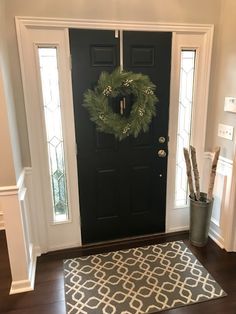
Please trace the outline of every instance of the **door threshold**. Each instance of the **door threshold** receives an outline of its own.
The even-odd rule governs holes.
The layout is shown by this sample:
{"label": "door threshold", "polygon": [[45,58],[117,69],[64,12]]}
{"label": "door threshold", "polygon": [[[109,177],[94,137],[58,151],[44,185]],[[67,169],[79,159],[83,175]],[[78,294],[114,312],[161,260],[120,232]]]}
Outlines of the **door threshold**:
{"label": "door threshold", "polygon": [[49,252],[45,254],[41,255],[40,260],[47,259],[49,258],[55,260],[62,259],[75,258],[77,257],[91,255],[131,248],[141,246],[154,245],[159,243],[175,241],[188,239],[189,233],[188,229],[187,231],[182,231],[170,233],[162,233],[152,234],[141,236],[130,237],[108,241],[104,241],[82,245],[81,247],[72,248]]}
{"label": "door threshold", "polygon": [[165,239],[172,236],[188,235],[188,230],[181,231],[169,233],[162,232],[160,233],[155,233],[144,235],[127,237],[104,241],[100,241],[91,243],[82,244],[82,248],[85,248],[107,246],[120,244],[131,243],[136,243],[145,241],[149,241],[162,239],[164,238]]}

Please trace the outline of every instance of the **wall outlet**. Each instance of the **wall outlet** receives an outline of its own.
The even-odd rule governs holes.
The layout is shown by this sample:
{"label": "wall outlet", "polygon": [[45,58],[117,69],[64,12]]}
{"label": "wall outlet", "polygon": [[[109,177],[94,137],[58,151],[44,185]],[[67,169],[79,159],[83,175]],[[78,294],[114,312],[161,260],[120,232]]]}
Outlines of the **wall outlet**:
{"label": "wall outlet", "polygon": [[218,127],[218,136],[226,139],[233,140],[234,127],[232,126],[227,125],[223,124],[219,124]]}

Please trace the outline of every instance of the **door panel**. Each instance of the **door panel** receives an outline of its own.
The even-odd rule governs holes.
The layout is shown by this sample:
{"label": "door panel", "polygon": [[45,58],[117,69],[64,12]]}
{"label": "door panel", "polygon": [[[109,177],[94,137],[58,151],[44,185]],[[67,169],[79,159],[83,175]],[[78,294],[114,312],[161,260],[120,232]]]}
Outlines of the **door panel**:
{"label": "door panel", "polygon": [[97,219],[104,219],[113,217],[117,217],[119,213],[119,181],[118,174],[116,169],[98,169],[95,184],[97,209]]}
{"label": "door panel", "polygon": [[93,88],[99,78],[101,71],[106,71],[111,72],[119,65],[119,41],[114,35],[114,31],[80,30],[75,30],[71,29],[69,33],[72,59],[72,75],[73,91],[74,109],[78,155],[77,156],[78,167],[81,223],[82,239],[83,243],[95,241],[101,239],[97,235],[101,230],[105,230],[111,237],[115,237],[119,232],[120,221],[117,214],[120,210],[120,196],[118,186],[120,186],[120,170],[116,161],[117,148],[118,144],[112,135],[97,132],[94,124],[90,121],[89,116],[86,110],[82,105],[84,92],[89,88]]}
{"label": "door panel", "polygon": [[109,134],[98,132],[97,133],[94,127],[94,133],[95,133],[94,137],[95,139],[95,143],[96,151],[100,151],[104,150],[106,151],[108,150],[117,151],[118,144],[117,141],[114,140],[114,137]]}
{"label": "door panel", "polygon": [[[144,233],[161,232],[165,231],[166,186],[167,170],[167,156],[163,158],[158,157],[158,150],[164,150],[168,153],[168,130],[169,108],[169,92],[170,80],[171,58],[171,33],[141,32],[126,31],[123,35],[124,41],[124,69],[136,72],[140,72],[149,76],[152,82],[157,86],[156,93],[159,100],[157,104],[157,115],[153,120],[150,129],[148,133],[142,134],[136,139],[130,139],[131,153],[127,163],[133,167],[133,161],[135,161],[135,167],[142,169],[150,169],[149,176],[149,181],[145,183],[145,178],[140,178],[141,181],[139,194],[141,194],[143,199],[139,201],[141,204],[147,202],[146,195],[148,195],[148,202],[149,210],[140,215],[139,220],[136,216],[136,221],[133,219],[131,224],[133,229]],[[158,140],[161,136],[166,139],[165,143],[160,144]],[[144,222],[146,219],[146,228]]]}
{"label": "door panel", "polygon": [[141,214],[149,212],[151,205],[152,197],[151,193],[152,189],[151,180],[151,171],[150,167],[146,166],[134,166],[136,167],[132,167],[130,176],[131,178],[131,191],[130,196],[131,200],[131,204],[130,208],[133,215],[137,214]]}
{"label": "door panel", "polygon": [[[128,138],[120,142],[111,135],[97,132],[94,124],[90,121],[88,113],[82,105],[84,90],[94,87],[102,70],[112,72],[119,64],[119,39],[115,38],[113,31],[86,30],[70,30],[70,43],[72,58],[72,79],[77,143],[78,147],[78,162],[79,186],[83,243],[107,240],[129,236],[160,232],[165,231],[165,199],[167,158],[158,159],[157,154],[158,149],[166,149],[166,144],[158,144],[158,137],[164,135],[167,139],[170,68],[171,33],[124,32],[124,69],[136,72],[141,72],[148,75],[157,86],[157,95],[160,100],[158,104],[157,117],[153,120],[149,132],[139,135],[137,139]],[[125,115],[129,115],[133,99],[132,95],[125,98],[127,106]],[[119,100],[109,102],[114,111],[118,112]]]}
{"label": "door panel", "polygon": [[[169,105],[170,68],[171,70],[171,39],[172,35],[171,33],[151,32],[139,32],[127,31],[123,33],[124,41],[124,67],[126,70],[130,70],[134,72],[140,72],[149,76],[151,80],[157,87],[156,93],[159,100],[157,107],[157,116],[153,124],[155,129],[153,134],[163,134],[167,139],[168,131]],[[149,52],[150,58],[147,57],[147,49]],[[157,145],[158,141],[156,141]]]}
{"label": "door panel", "polygon": [[[155,63],[155,47],[151,46],[147,46],[141,45],[143,46],[134,46],[130,47],[130,54],[131,66],[134,67],[153,67]],[[127,34],[125,32],[125,37],[127,37]],[[127,59],[126,63],[128,61]]]}
{"label": "door panel", "polygon": [[95,67],[100,66],[102,67],[111,66],[111,67],[116,66],[117,62],[116,54],[116,46],[104,46],[93,45],[90,49],[91,49],[91,65]]}

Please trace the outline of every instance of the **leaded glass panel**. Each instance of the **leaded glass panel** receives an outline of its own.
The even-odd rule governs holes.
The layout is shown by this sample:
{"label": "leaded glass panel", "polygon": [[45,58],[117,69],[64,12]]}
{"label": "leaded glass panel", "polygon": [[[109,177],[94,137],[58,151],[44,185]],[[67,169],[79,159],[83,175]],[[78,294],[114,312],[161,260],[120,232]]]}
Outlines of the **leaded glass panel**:
{"label": "leaded glass panel", "polygon": [[194,83],[195,63],[195,59],[196,51],[184,50],[181,53],[181,62],[180,79],[179,102],[179,115],[178,122],[177,143],[176,166],[176,172],[175,195],[175,206],[183,206],[187,205],[188,188],[187,181],[186,170],[183,152],[183,147],[189,147],[190,142],[191,130],[192,113],[193,97]]}
{"label": "leaded glass panel", "polygon": [[53,47],[38,47],[41,80],[43,100],[43,109],[45,121],[46,132],[48,151],[49,168],[50,174],[54,216],[54,221],[57,222],[68,220],[68,198],[66,172],[64,150],[63,134],[62,130],[61,109],[59,87],[59,82],[57,58],[57,48]]}

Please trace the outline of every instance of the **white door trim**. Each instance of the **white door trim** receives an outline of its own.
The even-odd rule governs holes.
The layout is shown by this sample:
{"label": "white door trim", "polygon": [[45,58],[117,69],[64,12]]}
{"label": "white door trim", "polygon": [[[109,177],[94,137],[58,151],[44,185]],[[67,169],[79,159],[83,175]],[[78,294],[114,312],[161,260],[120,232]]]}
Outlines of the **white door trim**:
{"label": "white door trim", "polygon": [[210,69],[212,42],[208,35],[200,33],[189,33],[191,34],[180,32],[174,32],[172,40],[172,63],[170,103],[169,128],[169,149],[168,168],[167,191],[167,204],[166,231],[171,232],[188,229],[189,225],[189,206],[177,207],[175,203],[175,184],[176,160],[177,138],[178,126],[179,106],[180,76],[181,66],[180,61],[181,51],[185,49],[195,50],[196,52],[193,100],[191,134],[191,144],[196,148],[199,171],[202,177],[203,170],[204,156],[207,117],[208,97],[210,73]]}
{"label": "white door trim", "polygon": [[127,21],[105,20],[74,19],[66,18],[35,17],[15,16],[16,25],[20,26],[21,25],[26,27],[57,28],[72,28],[95,29],[114,30],[118,29],[127,30],[154,31],[165,32],[192,33],[202,33],[207,34],[211,37],[213,36],[213,32],[214,26],[211,24],[199,24],[177,23],[168,23],[137,21]]}
{"label": "white door trim", "polygon": [[[115,30],[120,29],[124,30],[145,31],[161,31],[172,32],[174,37],[179,34],[194,35],[201,34],[204,39],[204,51],[202,52],[204,57],[204,83],[202,100],[199,104],[199,110],[202,110],[202,114],[203,120],[198,119],[196,122],[198,130],[202,130],[200,141],[200,146],[201,152],[204,148],[207,108],[211,58],[213,35],[213,25],[191,24],[161,23],[153,23],[129,21],[86,20],[75,19],[53,18],[27,17],[16,17],[16,25],[20,59],[21,68],[27,118],[30,147],[32,164],[33,167],[35,190],[37,186],[40,192],[44,194],[42,185],[39,187],[39,178],[41,174],[40,169],[41,169],[40,152],[35,144],[38,137],[36,129],[33,120],[34,115],[32,105],[29,96],[28,98],[29,81],[27,78],[25,69],[28,61],[23,51],[23,47],[29,40],[29,30],[33,29],[50,30],[64,30],[66,34],[68,28],[98,29]],[[45,214],[41,209],[42,216],[39,222],[38,229],[41,230],[41,241],[42,251],[45,252],[50,249],[47,245],[47,233],[45,224],[42,220]],[[174,76],[177,74],[172,70],[170,105],[170,113],[175,112],[177,97],[176,91],[174,88]],[[173,208],[167,201],[167,217],[166,228],[167,232],[173,231],[169,221],[169,215],[173,212]],[[170,176],[174,166],[169,164],[167,186],[173,182],[173,176]],[[70,95],[68,104],[73,110],[72,95],[72,86],[69,91]],[[173,132],[171,128],[173,117],[170,116],[169,131],[169,135],[172,136]],[[179,230],[187,228],[187,226],[179,224],[174,230]],[[74,173],[77,173],[77,165],[73,162]],[[40,205],[40,198],[38,197],[37,201]],[[173,43],[172,53],[175,47]],[[173,150],[174,147],[169,148]],[[172,54],[173,57],[177,57]]]}

